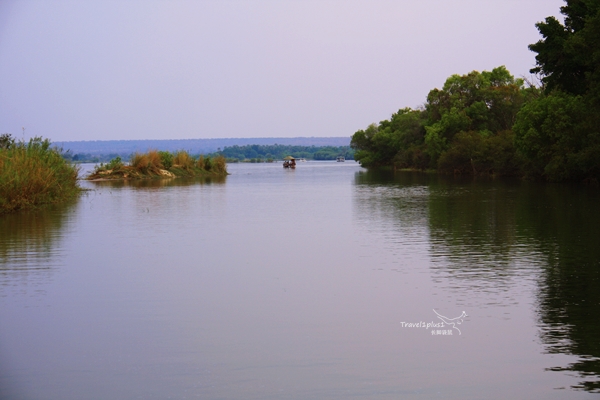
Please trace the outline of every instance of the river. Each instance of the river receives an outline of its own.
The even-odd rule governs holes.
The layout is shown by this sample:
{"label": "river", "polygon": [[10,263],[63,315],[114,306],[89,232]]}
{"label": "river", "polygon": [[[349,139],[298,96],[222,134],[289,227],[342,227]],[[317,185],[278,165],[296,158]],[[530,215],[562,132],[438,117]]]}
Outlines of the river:
{"label": "river", "polygon": [[370,173],[354,162],[308,162],[286,171],[278,164],[229,164],[229,177],[218,179],[179,179],[134,183],[82,182],[90,191],[71,204],[0,217],[0,399],[7,399],[420,399],[596,399],[600,390],[600,197],[598,188],[504,180],[461,178],[404,172]]}

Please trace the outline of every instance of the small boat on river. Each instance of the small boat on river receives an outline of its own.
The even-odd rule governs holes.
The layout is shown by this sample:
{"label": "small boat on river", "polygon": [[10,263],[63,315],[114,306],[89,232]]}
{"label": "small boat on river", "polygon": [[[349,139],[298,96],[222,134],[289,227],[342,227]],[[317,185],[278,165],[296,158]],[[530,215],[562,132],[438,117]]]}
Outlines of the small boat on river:
{"label": "small boat on river", "polygon": [[342,156],[338,156],[336,160],[338,162],[345,162],[345,158]]}
{"label": "small boat on river", "polygon": [[295,158],[291,156],[288,156],[284,158],[283,168],[288,168],[295,169],[296,167],[296,162]]}

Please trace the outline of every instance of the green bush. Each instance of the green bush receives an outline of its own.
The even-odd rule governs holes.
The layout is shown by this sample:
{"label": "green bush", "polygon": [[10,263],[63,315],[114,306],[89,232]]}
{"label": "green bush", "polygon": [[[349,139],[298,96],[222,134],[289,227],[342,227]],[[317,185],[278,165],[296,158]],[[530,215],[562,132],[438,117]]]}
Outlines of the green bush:
{"label": "green bush", "polygon": [[172,153],[167,151],[159,151],[158,153],[160,157],[160,160],[164,168],[168,170],[169,169],[173,166],[173,163],[174,157]]}

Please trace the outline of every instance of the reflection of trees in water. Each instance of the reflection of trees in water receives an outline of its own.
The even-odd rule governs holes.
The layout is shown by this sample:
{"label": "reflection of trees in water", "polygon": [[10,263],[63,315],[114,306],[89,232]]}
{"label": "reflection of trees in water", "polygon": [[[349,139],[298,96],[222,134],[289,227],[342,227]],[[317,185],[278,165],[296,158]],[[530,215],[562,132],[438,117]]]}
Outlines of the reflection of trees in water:
{"label": "reflection of trees in water", "polygon": [[600,226],[600,193],[597,188],[587,188],[519,182],[477,181],[456,179],[452,177],[417,177],[403,174],[361,173],[355,177],[358,210],[368,216],[363,222],[368,229],[368,224],[381,224],[393,229],[388,235],[404,236],[404,229],[420,229],[418,225],[423,224],[428,227],[431,250],[433,279],[453,289],[485,292],[487,296],[504,292],[526,279],[536,281],[538,288],[538,308],[540,335],[549,353],[571,354],[579,357],[579,361],[567,366],[561,366],[551,369],[577,372],[583,379],[578,389],[600,392],[600,280],[600,245],[598,241]]}
{"label": "reflection of trees in water", "polygon": [[33,284],[45,281],[50,278],[50,274],[59,258],[58,245],[62,237],[66,223],[73,207],[73,203],[67,205],[47,207],[42,209],[18,212],[11,214],[0,216],[0,286],[6,287],[13,286],[19,291],[22,283]]}
{"label": "reflection of trees in water", "polygon": [[600,393],[600,250],[598,230],[600,226],[600,216],[598,208],[600,197],[597,189],[581,188],[564,186],[544,185],[528,192],[520,201],[518,216],[521,231],[533,238],[539,251],[546,259],[538,286],[539,318],[541,337],[550,353],[566,353],[580,356],[580,360],[568,366],[552,368],[554,370],[568,370],[578,372],[584,379],[577,388]]}
{"label": "reflection of trees in water", "polygon": [[[365,228],[369,230],[382,228],[383,233],[395,233],[394,229],[390,232],[388,225],[392,225],[397,229],[401,228],[403,235],[415,229],[421,230],[427,219],[427,206],[428,188],[423,175],[403,174],[395,176],[385,172],[370,171],[366,172],[362,171],[355,175],[355,202],[358,212],[358,216]],[[373,225],[373,220],[377,220],[377,226]]]}
{"label": "reflection of trees in water", "polygon": [[[429,221],[433,278],[438,283],[444,282],[452,288],[460,290],[472,290],[490,293],[505,292],[514,285],[514,277],[528,274],[514,262],[516,257],[522,250],[516,236],[516,218],[514,210],[516,205],[515,191],[515,183],[489,181],[461,181],[447,180],[430,187],[431,195],[429,199]],[[505,298],[499,301],[514,301]]]}
{"label": "reflection of trees in water", "polygon": [[138,188],[153,188],[176,187],[199,185],[222,184],[226,182],[226,176],[216,176],[209,176],[189,178],[184,177],[168,179],[149,179],[127,180],[117,180],[93,181],[94,186],[109,188],[121,188],[125,187]]}
{"label": "reflection of trees in water", "polygon": [[467,186],[461,185],[445,188],[431,187],[429,213],[433,256],[441,256],[446,261],[433,268],[444,272],[444,277],[470,283],[456,284],[462,288],[474,288],[474,282],[489,282],[488,289],[507,287],[516,279],[536,279],[538,284],[539,322],[541,338],[550,353],[572,354],[580,357],[579,361],[567,366],[552,369],[576,371],[585,379],[578,388],[590,391],[600,391],[600,283],[600,247],[597,233],[600,226],[600,215],[597,208],[600,198],[597,189],[581,188],[559,185],[524,183],[514,185],[498,183],[476,183]]}

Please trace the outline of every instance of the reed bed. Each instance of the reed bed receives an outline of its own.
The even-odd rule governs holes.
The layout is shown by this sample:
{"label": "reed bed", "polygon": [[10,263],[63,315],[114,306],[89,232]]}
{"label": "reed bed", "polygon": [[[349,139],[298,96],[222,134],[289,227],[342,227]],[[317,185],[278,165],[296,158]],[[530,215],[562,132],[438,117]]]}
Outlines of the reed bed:
{"label": "reed bed", "polygon": [[164,169],[159,153],[155,150],[152,150],[145,154],[135,153],[131,158],[130,165],[137,171],[143,174],[152,174],[159,175],[161,170]]}
{"label": "reed bed", "polygon": [[78,195],[82,191],[77,183],[79,168],[67,162],[62,156],[60,150],[50,147],[51,143],[48,139],[43,139],[39,137],[32,138],[29,142],[16,142],[7,135],[2,135],[2,141],[0,141],[0,214],[41,205],[64,202]]}
{"label": "reed bed", "polygon": [[212,158],[201,155],[196,159],[187,152],[183,150],[172,153],[171,152],[151,150],[146,153],[136,153],[132,155],[128,165],[124,164],[120,158],[118,157],[105,164],[101,164],[96,167],[94,171],[87,179],[91,180],[122,179],[138,179],[168,177],[186,176],[188,177],[210,175],[227,175],[226,162],[225,158],[221,156]]}

